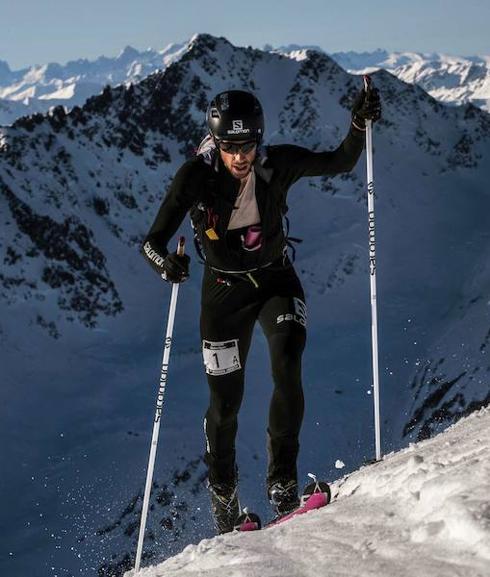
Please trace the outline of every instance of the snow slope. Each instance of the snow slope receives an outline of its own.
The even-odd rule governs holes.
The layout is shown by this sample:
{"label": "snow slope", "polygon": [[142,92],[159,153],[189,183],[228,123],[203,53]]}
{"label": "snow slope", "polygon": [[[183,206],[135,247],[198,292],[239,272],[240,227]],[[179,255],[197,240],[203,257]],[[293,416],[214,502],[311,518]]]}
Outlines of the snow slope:
{"label": "snow slope", "polygon": [[[410,445],[407,449],[385,456],[381,462],[361,469],[337,481],[332,485],[334,501],[326,508],[262,532],[221,536],[189,546],[181,553],[157,566],[144,568],[137,574],[144,577],[315,577],[322,575],[337,577],[360,575],[364,577],[487,577],[490,566],[490,407],[473,414],[431,440]],[[128,571],[125,576],[132,577],[135,571]]]}

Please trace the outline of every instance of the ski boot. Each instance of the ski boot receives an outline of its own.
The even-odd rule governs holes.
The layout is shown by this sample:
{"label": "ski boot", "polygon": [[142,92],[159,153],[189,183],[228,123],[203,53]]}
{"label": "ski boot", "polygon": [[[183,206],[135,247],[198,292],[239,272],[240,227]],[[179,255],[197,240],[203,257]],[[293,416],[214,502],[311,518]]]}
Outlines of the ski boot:
{"label": "ski boot", "polygon": [[269,486],[268,491],[269,501],[273,506],[278,517],[286,515],[299,507],[300,501],[298,495],[298,486],[296,480],[293,479],[288,481],[279,481],[275,482]]}
{"label": "ski boot", "polygon": [[217,534],[221,534],[233,531],[236,519],[240,516],[240,506],[238,498],[237,484],[217,484],[211,485],[211,483],[208,487],[211,497],[212,513]]}

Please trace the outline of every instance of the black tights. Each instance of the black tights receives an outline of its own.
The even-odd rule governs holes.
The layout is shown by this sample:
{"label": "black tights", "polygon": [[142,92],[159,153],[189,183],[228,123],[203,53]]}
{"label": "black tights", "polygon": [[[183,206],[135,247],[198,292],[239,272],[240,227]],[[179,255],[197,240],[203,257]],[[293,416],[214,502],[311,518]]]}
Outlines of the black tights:
{"label": "black tights", "polygon": [[230,483],[235,477],[235,440],[237,429],[237,417],[244,393],[244,370],[255,321],[259,320],[269,345],[274,386],[269,412],[268,443],[269,458],[268,485],[278,480],[297,479],[296,464],[299,447],[298,439],[304,412],[304,400],[301,379],[301,360],[306,338],[306,309],[304,303],[304,295],[300,282],[292,266],[279,269],[265,269],[253,275],[258,284],[258,288],[248,279],[232,279],[231,286],[218,282],[218,276],[206,268],[202,287],[201,333],[203,341],[203,352],[210,392],[210,403],[205,420],[205,428],[207,444],[206,455],[210,483]]}

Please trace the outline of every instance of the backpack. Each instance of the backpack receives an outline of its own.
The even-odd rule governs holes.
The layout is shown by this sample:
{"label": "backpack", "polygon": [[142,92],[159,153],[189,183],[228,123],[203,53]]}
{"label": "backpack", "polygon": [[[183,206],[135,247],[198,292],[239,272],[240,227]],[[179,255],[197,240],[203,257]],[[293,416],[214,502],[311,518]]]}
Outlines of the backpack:
{"label": "backpack", "polygon": [[[190,210],[190,215],[194,244],[201,263],[204,264],[206,260],[203,249],[202,237],[205,234],[214,241],[217,237],[213,238],[214,228],[216,225],[217,218],[212,209],[217,205],[215,182],[214,178],[210,177],[205,184],[201,200],[193,205]],[[218,173],[218,163],[219,159],[215,143],[212,135],[208,134],[201,142],[196,151],[196,156],[201,156],[207,165],[213,167],[213,172]],[[284,223],[283,229],[286,246],[286,251],[290,247],[292,256],[292,262],[294,262],[296,254],[296,250],[295,243],[301,243],[302,239],[289,236],[290,226],[289,220],[286,214],[289,210],[285,200],[280,208]],[[259,154],[259,163],[256,170],[265,181],[269,182],[273,173],[273,169],[268,169],[264,167],[267,157],[260,149]]]}

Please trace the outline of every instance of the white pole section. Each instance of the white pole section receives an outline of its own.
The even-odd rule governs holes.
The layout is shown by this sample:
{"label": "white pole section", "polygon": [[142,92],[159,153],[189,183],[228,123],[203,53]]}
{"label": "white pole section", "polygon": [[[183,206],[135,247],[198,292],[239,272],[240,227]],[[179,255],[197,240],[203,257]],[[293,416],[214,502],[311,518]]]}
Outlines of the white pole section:
{"label": "white pole section", "polygon": [[[368,206],[369,246],[370,278],[371,312],[372,321],[371,325],[372,331],[372,354],[373,376],[374,400],[375,442],[376,461],[381,459],[380,405],[379,376],[378,345],[377,297],[376,270],[375,218],[375,195],[373,169],[372,120],[366,120],[366,127],[367,178]],[[371,86],[369,77],[365,76],[364,80],[366,93],[370,90]]]}

